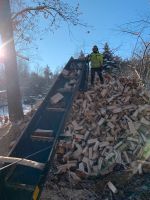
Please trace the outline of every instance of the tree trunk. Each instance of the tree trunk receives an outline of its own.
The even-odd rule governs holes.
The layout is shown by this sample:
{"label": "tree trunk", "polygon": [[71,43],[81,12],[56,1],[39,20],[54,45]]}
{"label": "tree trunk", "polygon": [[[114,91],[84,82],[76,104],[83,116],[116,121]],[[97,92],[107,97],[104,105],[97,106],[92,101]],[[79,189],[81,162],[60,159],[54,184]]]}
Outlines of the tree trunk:
{"label": "tree trunk", "polygon": [[13,30],[11,20],[11,14],[9,0],[0,0],[0,21],[1,19],[0,25],[0,29],[1,33],[2,43],[4,54],[4,62],[6,75],[7,91],[8,106],[9,116],[11,121],[15,121],[19,120],[23,118],[23,111],[21,102],[21,98],[19,84],[18,74],[17,69],[17,65],[16,54],[13,36]]}

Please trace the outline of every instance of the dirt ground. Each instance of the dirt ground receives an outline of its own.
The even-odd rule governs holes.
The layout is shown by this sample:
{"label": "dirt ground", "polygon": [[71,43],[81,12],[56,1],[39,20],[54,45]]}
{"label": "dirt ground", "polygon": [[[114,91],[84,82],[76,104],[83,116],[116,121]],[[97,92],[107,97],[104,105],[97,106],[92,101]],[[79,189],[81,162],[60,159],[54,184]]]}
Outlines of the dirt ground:
{"label": "dirt ground", "polygon": [[[60,177],[50,176],[49,177],[41,196],[40,200],[95,200],[150,200],[150,175],[149,173],[145,173],[142,175],[133,175],[127,171],[119,171],[115,172],[115,171],[110,174],[104,177],[98,177],[95,179],[87,179],[83,180],[79,183],[75,183],[74,181],[69,178],[69,173],[61,176]],[[108,181],[111,181],[116,187],[118,191],[115,195],[107,186]]]}

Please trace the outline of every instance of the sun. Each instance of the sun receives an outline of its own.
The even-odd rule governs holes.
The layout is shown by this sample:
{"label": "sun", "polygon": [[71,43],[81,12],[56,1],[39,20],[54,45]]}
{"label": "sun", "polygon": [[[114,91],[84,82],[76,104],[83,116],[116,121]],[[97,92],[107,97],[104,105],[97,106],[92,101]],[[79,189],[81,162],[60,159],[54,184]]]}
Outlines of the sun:
{"label": "sun", "polygon": [[4,58],[4,51],[2,46],[0,46],[0,62],[3,62]]}

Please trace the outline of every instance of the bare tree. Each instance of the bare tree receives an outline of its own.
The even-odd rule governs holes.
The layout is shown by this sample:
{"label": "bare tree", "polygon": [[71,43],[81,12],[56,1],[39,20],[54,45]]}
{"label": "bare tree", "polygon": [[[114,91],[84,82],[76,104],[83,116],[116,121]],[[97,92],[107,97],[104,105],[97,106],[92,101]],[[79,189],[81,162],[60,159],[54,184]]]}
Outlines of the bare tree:
{"label": "bare tree", "polygon": [[[18,50],[19,48],[22,52],[24,49],[24,45],[22,45],[22,43],[30,46],[36,37],[42,39],[43,33],[47,32],[52,31],[59,28],[63,21],[67,23],[67,25],[81,25],[85,26],[86,25],[82,23],[81,24],[79,16],[80,18],[79,4],[73,7],[73,6],[60,0],[30,0],[30,2],[25,0],[11,0],[12,16],[13,26],[15,33],[15,40]],[[43,21],[45,25],[43,28]]]}
{"label": "bare tree", "polygon": [[5,70],[6,76],[7,94],[8,104],[9,116],[12,121],[17,120],[19,120],[23,118],[23,113],[21,101],[19,85],[19,82],[17,70],[17,64],[16,55],[13,37],[13,32],[11,20],[11,14],[10,9],[9,0],[0,0],[0,26],[1,35],[3,47],[4,55],[5,55],[4,60]]}
{"label": "bare tree", "polygon": [[135,45],[133,49],[132,57],[131,62],[132,69],[135,71],[138,76],[143,82],[146,86],[148,85],[150,86],[149,79],[150,81],[150,39],[149,35],[150,27],[150,22],[149,18],[145,18],[147,19],[137,20],[139,21],[130,22],[125,24],[120,27],[120,31],[124,33],[128,34],[135,37],[136,39]]}
{"label": "bare tree", "polygon": [[[47,27],[44,27],[44,31],[53,30],[55,28],[59,28],[62,19],[64,21],[68,24],[78,25],[81,24],[79,20],[79,14],[80,16],[79,8],[79,4],[75,7],[70,6],[70,4],[65,3],[60,0],[33,0],[29,1],[23,0],[10,0],[11,4],[11,13],[10,10],[9,0],[0,0],[0,32],[2,37],[2,41],[5,52],[7,52],[7,56],[4,61],[6,74],[7,86],[8,105],[10,118],[13,120],[18,120],[23,118],[23,113],[21,103],[18,75],[17,72],[17,67],[16,54],[14,42],[14,35],[15,35],[15,40],[17,51],[19,47],[25,46],[25,43],[30,45],[34,36],[35,38],[35,33],[37,30],[42,32],[43,24],[38,22],[46,19]],[[15,34],[13,34],[13,30]]]}

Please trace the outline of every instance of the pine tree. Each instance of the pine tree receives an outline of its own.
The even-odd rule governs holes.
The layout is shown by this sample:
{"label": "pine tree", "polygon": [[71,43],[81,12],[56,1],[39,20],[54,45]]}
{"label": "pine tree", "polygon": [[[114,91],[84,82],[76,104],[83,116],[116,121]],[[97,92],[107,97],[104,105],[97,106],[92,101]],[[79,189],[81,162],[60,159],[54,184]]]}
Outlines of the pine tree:
{"label": "pine tree", "polygon": [[104,50],[103,54],[104,60],[109,61],[113,61],[113,56],[109,46],[107,42],[106,42],[104,46]]}
{"label": "pine tree", "polygon": [[105,70],[109,70],[111,73],[113,69],[117,67],[115,60],[115,57],[113,55],[112,51],[111,51],[109,46],[107,42],[106,42],[104,46],[103,59],[104,57],[104,68]]}
{"label": "pine tree", "polygon": [[103,59],[104,57],[104,68],[105,70],[110,72],[111,73],[116,73],[119,69],[120,71],[120,65],[122,61],[122,60],[119,56],[115,55],[114,55],[107,42],[106,42],[104,46]]}

